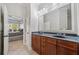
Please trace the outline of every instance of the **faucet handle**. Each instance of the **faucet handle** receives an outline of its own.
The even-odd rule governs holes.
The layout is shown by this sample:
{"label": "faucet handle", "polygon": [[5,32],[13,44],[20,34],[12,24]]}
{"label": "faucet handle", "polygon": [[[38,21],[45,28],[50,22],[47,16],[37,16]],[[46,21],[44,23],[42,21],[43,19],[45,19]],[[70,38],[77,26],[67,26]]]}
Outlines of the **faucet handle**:
{"label": "faucet handle", "polygon": [[65,33],[63,33],[63,36],[65,36]]}

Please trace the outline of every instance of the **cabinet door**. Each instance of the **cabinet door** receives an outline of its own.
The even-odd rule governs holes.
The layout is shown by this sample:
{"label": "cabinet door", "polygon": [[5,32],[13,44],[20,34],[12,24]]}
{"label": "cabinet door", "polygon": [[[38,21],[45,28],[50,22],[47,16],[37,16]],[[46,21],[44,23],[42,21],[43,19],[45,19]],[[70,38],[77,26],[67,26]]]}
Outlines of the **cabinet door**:
{"label": "cabinet door", "polygon": [[65,55],[65,47],[64,49],[63,44],[60,43],[64,43],[61,39],[59,40],[57,40],[57,47],[56,54],[59,55]]}
{"label": "cabinet door", "polygon": [[46,53],[45,46],[46,46],[45,42],[46,40],[44,36],[39,37],[41,38],[41,55],[45,55]]}
{"label": "cabinet door", "polygon": [[32,35],[32,47],[34,50],[35,47],[35,43],[36,45],[35,40],[35,35]]}
{"label": "cabinet door", "polygon": [[56,55],[56,39],[51,38],[47,38],[46,41],[46,54],[49,55]]}
{"label": "cabinet door", "polygon": [[32,38],[32,46],[33,50],[35,50],[39,55],[40,53],[40,36],[36,35],[33,35]]}
{"label": "cabinet door", "polygon": [[69,55],[77,55],[77,50],[73,50],[66,48],[65,47],[65,51],[66,53],[64,54]]}
{"label": "cabinet door", "polygon": [[66,52],[64,47],[57,45],[57,47],[56,54],[59,55],[65,55],[65,51]]}
{"label": "cabinet door", "polygon": [[63,40],[57,40],[57,55],[76,55],[77,53],[77,44],[74,42]]}

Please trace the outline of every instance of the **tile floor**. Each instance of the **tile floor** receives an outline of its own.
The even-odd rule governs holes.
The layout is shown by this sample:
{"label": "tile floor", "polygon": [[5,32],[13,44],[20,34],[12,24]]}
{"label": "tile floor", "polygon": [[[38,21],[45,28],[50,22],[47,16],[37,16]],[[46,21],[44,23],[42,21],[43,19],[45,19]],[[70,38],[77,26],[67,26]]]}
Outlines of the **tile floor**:
{"label": "tile floor", "polygon": [[22,40],[16,40],[18,41],[13,41],[9,42],[9,48],[8,55],[39,55],[37,53],[32,50],[28,50],[27,46],[24,46],[22,42]]}

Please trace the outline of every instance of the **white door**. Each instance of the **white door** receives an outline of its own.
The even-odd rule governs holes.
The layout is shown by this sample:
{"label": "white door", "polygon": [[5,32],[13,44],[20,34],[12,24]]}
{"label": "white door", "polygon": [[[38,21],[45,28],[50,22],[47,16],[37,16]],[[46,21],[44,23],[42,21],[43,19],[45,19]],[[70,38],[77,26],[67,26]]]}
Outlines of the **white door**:
{"label": "white door", "polygon": [[9,29],[8,24],[8,12],[6,7],[7,6],[3,4],[2,7],[3,16],[4,24],[4,54],[5,56],[8,52],[8,43],[9,39],[8,30],[9,30],[8,27]]}

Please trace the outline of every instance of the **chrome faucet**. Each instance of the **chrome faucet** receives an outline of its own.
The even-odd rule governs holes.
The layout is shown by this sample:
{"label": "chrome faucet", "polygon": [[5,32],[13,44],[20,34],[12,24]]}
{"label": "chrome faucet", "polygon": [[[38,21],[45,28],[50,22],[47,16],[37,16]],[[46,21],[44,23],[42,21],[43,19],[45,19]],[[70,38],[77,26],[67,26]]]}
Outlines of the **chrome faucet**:
{"label": "chrome faucet", "polygon": [[65,33],[63,33],[63,36],[65,36]]}
{"label": "chrome faucet", "polygon": [[57,33],[58,36],[65,36],[65,33]]}

